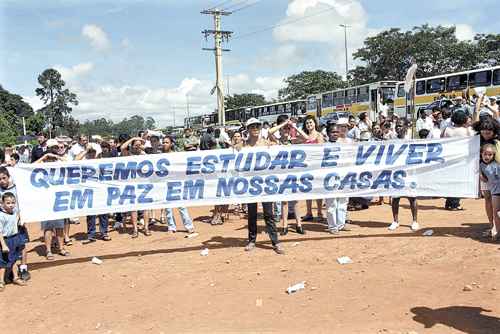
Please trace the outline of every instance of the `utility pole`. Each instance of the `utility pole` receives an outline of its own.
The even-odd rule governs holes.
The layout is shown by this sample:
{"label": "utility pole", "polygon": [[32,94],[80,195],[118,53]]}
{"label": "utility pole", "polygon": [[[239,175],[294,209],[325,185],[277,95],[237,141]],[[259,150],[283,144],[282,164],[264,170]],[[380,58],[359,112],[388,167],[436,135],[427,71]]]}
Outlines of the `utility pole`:
{"label": "utility pole", "polygon": [[346,24],[340,24],[339,26],[344,28],[345,46],[345,63],[346,81],[349,86],[348,79],[348,58],[347,39],[347,29],[352,27]]}
{"label": "utility pole", "polygon": [[186,100],[187,106],[186,104],[187,117],[189,120],[190,116],[190,107],[189,96],[190,95],[186,94]]}
{"label": "utility pole", "polygon": [[219,125],[225,125],[224,100],[224,88],[222,70],[222,52],[231,50],[227,49],[223,49],[222,44],[225,40],[227,43],[233,32],[229,31],[221,30],[221,16],[227,16],[231,14],[231,12],[217,9],[202,10],[200,14],[212,15],[214,18],[214,30],[204,30],[202,33],[206,40],[210,35],[214,35],[214,48],[202,48],[206,51],[213,51],[215,56],[216,76],[216,85],[212,91],[216,90],[217,94],[218,115]]}

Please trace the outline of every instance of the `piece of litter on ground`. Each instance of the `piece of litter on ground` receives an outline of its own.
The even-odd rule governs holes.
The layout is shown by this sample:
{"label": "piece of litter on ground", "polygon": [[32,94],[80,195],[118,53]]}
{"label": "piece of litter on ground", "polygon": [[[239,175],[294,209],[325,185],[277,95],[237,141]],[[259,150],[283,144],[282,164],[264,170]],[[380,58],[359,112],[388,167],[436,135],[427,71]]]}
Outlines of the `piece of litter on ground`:
{"label": "piece of litter on ground", "polygon": [[187,238],[193,238],[198,236],[200,234],[196,232],[193,233],[188,234],[184,237]]}
{"label": "piece of litter on ground", "polygon": [[256,306],[258,307],[262,307],[263,303],[262,299],[256,299]]}
{"label": "piece of litter on ground", "polygon": [[206,249],[203,249],[200,253],[201,256],[208,256],[209,252],[208,248],[204,248]]}
{"label": "piece of litter on ground", "polygon": [[465,285],[463,289],[463,291],[472,291],[472,287],[469,285]]}
{"label": "piece of litter on ground", "polygon": [[305,285],[306,281],[302,281],[302,282],[296,284],[292,286],[289,286],[286,291],[289,294],[291,294],[305,288]]}
{"label": "piece of litter on ground", "polygon": [[344,256],[337,259],[337,260],[339,264],[349,264],[353,262],[348,256]]}
{"label": "piece of litter on ground", "polygon": [[294,242],[292,245],[292,247],[296,247],[296,246],[300,245],[300,242]]}
{"label": "piece of litter on ground", "polygon": [[91,261],[91,262],[95,264],[100,265],[104,262],[98,258],[94,256]]}
{"label": "piece of litter on ground", "polygon": [[318,288],[313,286],[313,287],[310,288],[311,291],[317,290]]}
{"label": "piece of litter on ground", "polygon": [[434,232],[432,229],[428,229],[430,230],[427,230],[424,232],[423,233],[424,236],[432,236]]}

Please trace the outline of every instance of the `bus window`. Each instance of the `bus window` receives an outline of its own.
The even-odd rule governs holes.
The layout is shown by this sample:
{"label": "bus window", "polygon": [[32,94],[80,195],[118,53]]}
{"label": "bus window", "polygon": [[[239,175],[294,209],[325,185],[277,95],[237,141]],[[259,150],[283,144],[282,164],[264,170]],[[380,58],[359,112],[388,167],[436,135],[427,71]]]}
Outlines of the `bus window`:
{"label": "bus window", "polygon": [[463,74],[459,75],[449,76],[447,79],[446,89],[447,91],[460,90],[467,88],[467,74]]}
{"label": "bus window", "polygon": [[401,85],[398,85],[397,97],[405,97],[406,95],[405,89],[404,88],[404,84],[399,84]]}
{"label": "bus window", "polygon": [[421,81],[417,81],[416,86],[416,95],[424,95],[425,93],[425,80],[419,80]]}
{"label": "bus window", "polygon": [[358,88],[357,95],[357,102],[368,102],[369,100],[369,87],[367,86],[362,87]]}
{"label": "bus window", "polygon": [[322,94],[322,107],[325,108],[331,108],[333,105],[333,95],[332,93]]}
{"label": "bus window", "polygon": [[444,92],[445,86],[445,78],[443,77],[441,78],[439,78],[427,80],[426,85],[426,90],[427,94],[442,92]]}
{"label": "bus window", "polygon": [[310,112],[316,112],[317,110],[317,102],[316,97],[312,96],[314,97],[309,97],[307,100],[307,111]]}
{"label": "bus window", "polygon": [[493,85],[500,85],[500,69],[497,69],[493,71]]}
{"label": "bus window", "polygon": [[390,103],[394,102],[395,92],[395,87],[382,87],[382,101],[388,102],[389,101],[393,101]]}
{"label": "bus window", "polygon": [[492,85],[491,84],[492,71],[480,71],[478,72],[470,73],[469,76],[469,83],[470,87],[479,87]]}
{"label": "bus window", "polygon": [[356,89],[349,89],[347,90],[346,91],[346,104],[356,103]]}
{"label": "bus window", "polygon": [[345,101],[344,100],[344,91],[338,91],[333,93],[334,97],[333,98],[333,103],[335,106],[338,105],[343,105]]}

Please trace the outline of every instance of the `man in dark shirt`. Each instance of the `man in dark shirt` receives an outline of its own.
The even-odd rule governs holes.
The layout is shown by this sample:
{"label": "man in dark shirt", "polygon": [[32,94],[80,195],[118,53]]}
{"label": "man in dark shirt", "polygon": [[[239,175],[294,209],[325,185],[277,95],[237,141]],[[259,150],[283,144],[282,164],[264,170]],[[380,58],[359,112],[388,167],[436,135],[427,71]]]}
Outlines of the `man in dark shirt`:
{"label": "man in dark shirt", "polygon": [[44,154],[47,148],[46,145],[47,138],[46,137],[43,133],[39,133],[37,136],[37,140],[39,144],[32,150],[31,159],[32,163],[40,159]]}

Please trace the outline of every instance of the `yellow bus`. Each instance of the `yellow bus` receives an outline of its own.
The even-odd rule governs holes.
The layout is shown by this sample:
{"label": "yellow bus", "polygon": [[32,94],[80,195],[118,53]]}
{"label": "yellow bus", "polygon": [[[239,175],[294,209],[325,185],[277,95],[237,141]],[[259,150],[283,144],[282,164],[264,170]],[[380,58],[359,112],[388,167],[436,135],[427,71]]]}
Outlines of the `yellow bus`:
{"label": "yellow bus", "polygon": [[[491,96],[495,96],[500,95],[500,66],[492,67],[453,73],[417,79],[415,87],[415,110],[419,110],[422,107],[424,107],[438,99],[444,97],[451,99],[462,95],[465,91],[469,90],[469,96],[475,94],[475,87],[486,87],[486,95]],[[405,117],[407,108],[409,116],[409,94],[407,95],[404,89],[404,82],[399,82],[397,88],[397,95],[394,101],[394,111],[398,116]]]}
{"label": "yellow bus", "polygon": [[368,112],[372,120],[378,115],[378,109],[383,102],[391,106],[395,97],[397,81],[381,81],[373,83],[340,89],[312,95],[308,96],[306,100],[306,114],[320,117],[324,117],[330,113],[340,111],[349,112],[354,115],[364,112]]}

